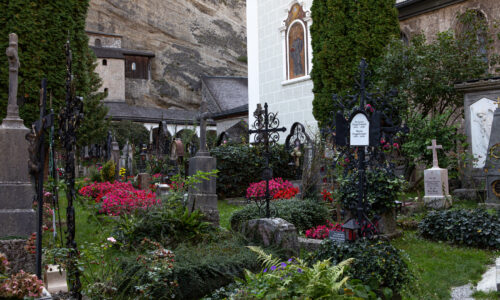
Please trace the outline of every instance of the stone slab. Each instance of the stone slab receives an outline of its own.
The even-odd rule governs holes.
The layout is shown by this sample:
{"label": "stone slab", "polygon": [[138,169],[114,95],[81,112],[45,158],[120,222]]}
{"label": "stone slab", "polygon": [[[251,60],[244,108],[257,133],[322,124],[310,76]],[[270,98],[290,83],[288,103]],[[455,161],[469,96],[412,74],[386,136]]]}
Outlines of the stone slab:
{"label": "stone slab", "polygon": [[216,226],[218,226],[220,217],[219,218],[219,213],[217,205],[218,204],[217,199],[217,194],[209,194],[191,193],[188,197],[188,207],[190,212],[197,210],[200,210],[204,214],[206,219],[210,222]]}
{"label": "stone slab", "polygon": [[426,207],[434,209],[445,209],[450,207],[452,203],[452,199],[451,196],[446,196],[448,197],[442,196],[425,196],[424,199],[424,203]]}
{"label": "stone slab", "polygon": [[251,240],[262,244],[265,246],[274,246],[283,249],[289,255],[298,255],[300,250],[297,233],[297,231],[294,225],[280,218],[264,218],[260,219],[255,219],[247,221],[242,227],[241,231],[244,236]]}
{"label": "stone slab", "polygon": [[139,174],[138,175],[138,183],[139,189],[144,190],[150,189],[149,188],[150,183],[151,185],[151,175],[147,173],[141,173]]}
{"label": "stone slab", "polygon": [[305,250],[311,252],[315,251],[316,250],[320,247],[323,240],[317,239],[312,239],[308,238],[298,237],[298,239],[299,245],[301,250]]}
{"label": "stone slab", "polygon": [[440,168],[431,168],[424,171],[425,196],[444,196],[449,195],[448,178],[448,170]]}
{"label": "stone slab", "polygon": [[36,212],[32,209],[2,209],[0,212],[0,238],[5,237],[27,237],[36,231]]}
{"label": "stone slab", "polygon": [[26,183],[0,182],[0,209],[25,209],[31,207],[32,205],[35,194],[34,188],[31,183]]}
{"label": "stone slab", "polygon": [[[189,161],[189,175],[194,175],[198,170],[208,172],[215,170],[217,168],[216,163],[216,158],[208,156],[194,156]],[[211,176],[209,180],[202,180],[202,182],[196,184],[189,190],[196,191],[197,193],[216,194],[216,178]]]}
{"label": "stone slab", "polygon": [[28,150],[29,144],[25,137],[29,130],[26,128],[8,128],[0,127],[0,153],[3,155],[0,155],[0,180],[2,182],[11,182],[30,183],[30,179],[28,171],[28,165],[29,155]]}
{"label": "stone slab", "polygon": [[462,189],[457,189],[453,190],[452,194],[453,198],[458,199],[467,200],[471,200],[478,201],[479,199],[479,193],[477,189],[470,189],[464,188]]}

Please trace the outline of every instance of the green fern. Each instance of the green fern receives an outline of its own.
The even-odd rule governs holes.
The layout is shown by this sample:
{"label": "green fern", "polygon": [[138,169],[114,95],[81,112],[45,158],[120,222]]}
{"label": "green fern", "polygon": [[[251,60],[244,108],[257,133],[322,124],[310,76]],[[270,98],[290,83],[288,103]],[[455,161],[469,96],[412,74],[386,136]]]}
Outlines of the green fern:
{"label": "green fern", "polygon": [[269,268],[272,266],[277,266],[280,262],[279,258],[274,258],[273,259],[272,254],[267,254],[261,247],[255,246],[247,246],[250,250],[258,255],[258,261],[259,259],[264,267],[265,268]]}

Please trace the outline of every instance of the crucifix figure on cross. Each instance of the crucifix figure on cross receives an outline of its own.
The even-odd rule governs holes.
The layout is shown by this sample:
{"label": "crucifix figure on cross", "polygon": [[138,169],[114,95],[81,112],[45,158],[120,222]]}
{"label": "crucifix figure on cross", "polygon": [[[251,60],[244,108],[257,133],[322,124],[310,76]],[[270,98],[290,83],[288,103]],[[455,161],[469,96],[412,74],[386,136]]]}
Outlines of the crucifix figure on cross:
{"label": "crucifix figure on cross", "polygon": [[199,114],[197,118],[200,124],[200,148],[197,153],[196,155],[199,156],[207,156],[208,154],[207,148],[206,145],[206,135],[207,119],[208,121],[211,117],[211,113],[207,112],[207,103],[206,101],[202,101]]}
{"label": "crucifix figure on cross", "polygon": [[432,146],[428,146],[427,149],[429,149],[433,151],[433,168],[439,168],[438,162],[437,149],[443,149],[442,145],[437,145],[437,143],[435,139],[433,139],[432,142]]}

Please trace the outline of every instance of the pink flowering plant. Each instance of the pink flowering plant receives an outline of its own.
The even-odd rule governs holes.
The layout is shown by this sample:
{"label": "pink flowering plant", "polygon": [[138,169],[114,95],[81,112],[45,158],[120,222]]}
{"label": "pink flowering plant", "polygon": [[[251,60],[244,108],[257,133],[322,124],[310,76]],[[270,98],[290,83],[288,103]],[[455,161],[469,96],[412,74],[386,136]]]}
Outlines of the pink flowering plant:
{"label": "pink flowering plant", "polygon": [[0,299],[23,299],[27,297],[38,297],[42,296],[43,286],[42,281],[38,279],[36,275],[30,274],[25,272],[21,270],[16,274],[8,275],[9,267],[9,263],[5,254],[0,253]]}
{"label": "pink flowering plant", "polygon": [[320,225],[307,230],[306,231],[305,233],[307,238],[318,239],[324,239],[329,237],[329,232],[332,231],[343,232],[342,224],[336,223],[338,224],[333,224],[327,220],[327,225]]}
{"label": "pink flowering plant", "polygon": [[125,213],[127,214],[140,209],[144,210],[160,204],[161,202],[153,192],[144,190],[135,189],[130,182],[119,182],[117,181],[113,183],[107,182],[100,183],[96,182],[80,189],[80,195],[93,199],[100,207],[98,212],[115,216]]}
{"label": "pink flowering plant", "polygon": [[[286,199],[289,199],[294,196],[298,193],[298,189],[294,188],[293,184],[290,182],[281,178],[274,178],[269,181],[269,187],[270,195],[272,199],[279,199],[274,197],[277,194],[286,194],[290,197]],[[246,198],[250,199],[255,198],[261,198],[265,197],[266,187],[266,181],[262,181],[250,184],[250,185],[247,189]],[[294,195],[290,195],[291,192]]]}

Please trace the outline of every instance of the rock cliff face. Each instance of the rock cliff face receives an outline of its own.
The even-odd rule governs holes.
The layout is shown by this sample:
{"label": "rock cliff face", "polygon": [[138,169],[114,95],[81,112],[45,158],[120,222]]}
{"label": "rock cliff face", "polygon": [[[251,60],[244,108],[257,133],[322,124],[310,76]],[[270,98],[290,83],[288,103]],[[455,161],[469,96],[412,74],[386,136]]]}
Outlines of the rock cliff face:
{"label": "rock cliff face", "polygon": [[[129,87],[134,86],[138,89],[127,91],[127,101],[146,106],[175,107],[189,109],[197,108],[201,100],[201,76],[247,76],[247,65],[237,60],[246,56],[246,21],[245,0],[96,0],[91,0],[86,23],[86,30],[119,34],[123,36],[122,48],[151,51],[155,53],[151,66],[151,81],[139,83],[130,82]],[[136,93],[140,90],[149,92],[143,93]]]}

